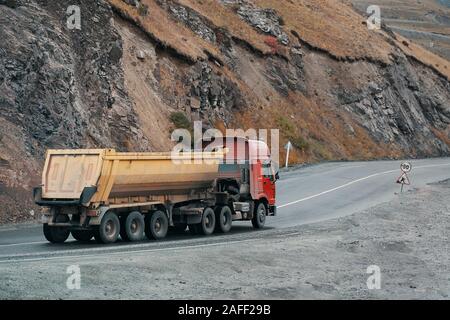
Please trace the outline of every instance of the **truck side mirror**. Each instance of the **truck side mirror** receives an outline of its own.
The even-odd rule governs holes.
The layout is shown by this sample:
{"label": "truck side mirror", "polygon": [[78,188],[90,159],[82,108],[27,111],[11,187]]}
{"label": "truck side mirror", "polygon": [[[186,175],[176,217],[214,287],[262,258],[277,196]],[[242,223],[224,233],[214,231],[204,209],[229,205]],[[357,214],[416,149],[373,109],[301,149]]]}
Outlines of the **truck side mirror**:
{"label": "truck side mirror", "polygon": [[278,171],[275,175],[275,180],[279,180],[280,178],[279,172]]}

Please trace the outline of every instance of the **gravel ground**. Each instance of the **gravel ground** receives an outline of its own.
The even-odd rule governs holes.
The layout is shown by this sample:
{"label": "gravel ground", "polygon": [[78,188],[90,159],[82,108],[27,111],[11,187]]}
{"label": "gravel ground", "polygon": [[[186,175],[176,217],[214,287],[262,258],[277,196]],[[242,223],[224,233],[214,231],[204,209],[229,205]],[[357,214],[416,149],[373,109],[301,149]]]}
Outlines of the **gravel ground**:
{"label": "gravel ground", "polygon": [[[269,230],[265,236],[243,241],[196,248],[164,250],[131,255],[127,254],[78,259],[74,258],[28,262],[0,263],[0,299],[92,299],[96,298],[117,299],[382,299],[450,299],[450,269],[449,248],[450,180],[402,194],[395,200],[345,218],[288,229]],[[73,264],[79,265],[81,272],[81,290],[67,290],[67,267]],[[369,276],[366,272],[369,265],[378,265],[381,271],[381,289],[369,290],[366,283]]]}

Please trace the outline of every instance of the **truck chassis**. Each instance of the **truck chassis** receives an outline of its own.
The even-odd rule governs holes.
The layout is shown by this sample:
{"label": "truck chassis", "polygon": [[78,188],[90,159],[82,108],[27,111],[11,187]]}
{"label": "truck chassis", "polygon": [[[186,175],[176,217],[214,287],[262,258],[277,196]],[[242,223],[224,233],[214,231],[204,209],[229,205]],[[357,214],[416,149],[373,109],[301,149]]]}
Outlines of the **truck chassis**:
{"label": "truck chassis", "polygon": [[[243,201],[239,199],[235,201],[237,195],[231,195],[225,192],[210,193],[208,198],[204,200],[200,197],[195,200],[191,200],[178,203],[153,201],[119,204],[102,205],[97,209],[92,209],[76,206],[52,205],[42,217],[44,235],[49,242],[56,243],[61,243],[67,240],[70,234],[77,240],[87,242],[93,238],[100,243],[115,243],[119,237],[124,241],[142,241],[146,237],[153,240],[160,240],[166,237],[169,232],[182,233],[188,229],[192,235],[210,235],[214,233],[227,233],[231,231],[233,221],[251,221],[254,228],[259,230],[265,226],[266,216],[276,215],[276,207],[269,205],[267,199],[256,201],[251,200]],[[36,203],[48,204],[39,199],[39,195],[35,195]]]}

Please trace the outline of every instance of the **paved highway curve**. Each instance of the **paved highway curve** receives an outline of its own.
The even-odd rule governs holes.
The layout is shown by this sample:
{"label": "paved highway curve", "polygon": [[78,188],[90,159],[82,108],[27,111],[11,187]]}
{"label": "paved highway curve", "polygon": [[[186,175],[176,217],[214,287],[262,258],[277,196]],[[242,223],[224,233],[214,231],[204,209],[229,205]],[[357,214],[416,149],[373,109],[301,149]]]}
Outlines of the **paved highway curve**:
{"label": "paved highway curve", "polygon": [[[395,182],[400,175],[400,165],[402,161],[373,161],[369,162],[336,162],[309,166],[281,173],[277,199],[279,209],[277,217],[269,217],[264,231],[253,231],[250,222],[235,223],[231,234],[207,237],[193,236],[187,233],[183,235],[169,235],[167,239],[161,242],[147,241],[132,244],[120,242],[112,245],[98,245],[93,241],[87,244],[81,244],[70,238],[65,244],[56,245],[47,243],[43,237],[41,225],[24,225],[4,226],[0,228],[0,264],[57,259],[88,259],[94,255],[123,255],[155,251],[179,249],[184,247],[230,245],[241,242],[250,241],[269,235],[289,236],[291,227],[345,216],[393,199],[401,189]],[[412,160],[413,170],[410,175],[412,185],[405,188],[404,192],[414,188],[420,188],[429,183],[450,179],[450,157],[422,160]]]}

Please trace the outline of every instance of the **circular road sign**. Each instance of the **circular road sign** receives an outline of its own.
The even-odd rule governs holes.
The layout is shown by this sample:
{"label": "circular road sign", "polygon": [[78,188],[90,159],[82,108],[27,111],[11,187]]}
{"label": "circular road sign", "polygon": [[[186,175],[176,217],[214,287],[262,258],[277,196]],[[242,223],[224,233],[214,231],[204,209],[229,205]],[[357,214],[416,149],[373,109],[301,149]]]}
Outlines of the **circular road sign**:
{"label": "circular road sign", "polygon": [[411,163],[407,162],[401,164],[401,169],[404,173],[408,173],[411,172],[412,168],[412,167]]}

